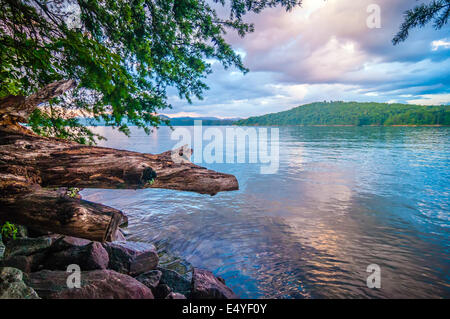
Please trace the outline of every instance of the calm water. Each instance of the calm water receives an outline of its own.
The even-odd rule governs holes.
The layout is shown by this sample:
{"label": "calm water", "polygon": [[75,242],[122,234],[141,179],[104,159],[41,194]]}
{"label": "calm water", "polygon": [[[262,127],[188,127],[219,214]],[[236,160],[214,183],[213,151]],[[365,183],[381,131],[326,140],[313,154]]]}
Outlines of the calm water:
{"label": "calm water", "polygon": [[[210,168],[236,175],[241,189],[235,192],[220,193],[213,197],[186,192],[153,189],[141,190],[83,190],[83,197],[121,209],[129,215],[132,239],[157,243],[172,253],[184,258],[196,266],[205,267],[224,278],[237,294],[244,298],[261,298],[400,297],[450,297],[450,128],[304,127],[280,128],[280,167],[277,174],[261,175],[259,164],[201,164]],[[165,126],[150,136],[139,130],[133,130],[130,139],[107,128],[95,128],[109,139],[101,145],[142,152],[157,153],[173,148],[177,141],[170,140],[170,130]],[[366,266],[374,263],[381,267],[381,289],[369,289],[366,285]]]}

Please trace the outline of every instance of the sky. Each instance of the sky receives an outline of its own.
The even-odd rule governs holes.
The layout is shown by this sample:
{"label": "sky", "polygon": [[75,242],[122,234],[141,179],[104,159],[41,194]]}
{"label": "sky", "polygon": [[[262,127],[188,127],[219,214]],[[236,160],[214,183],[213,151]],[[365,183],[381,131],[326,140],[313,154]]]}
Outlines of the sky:
{"label": "sky", "polygon": [[[303,0],[303,5],[289,12],[280,7],[268,9],[259,14],[248,14],[245,20],[254,23],[255,31],[242,38],[230,31],[225,38],[242,57],[245,65],[251,70],[245,75],[234,69],[224,70],[220,63],[212,61],[213,73],[205,80],[210,89],[205,92],[203,100],[194,99],[192,105],[178,98],[176,92],[171,92],[168,99],[174,108],[164,113],[170,116],[211,116],[224,118],[247,117],[287,110],[300,105],[318,101],[345,101],[407,103],[427,105],[440,104],[450,104],[450,26],[437,31],[430,26],[413,30],[406,41],[394,47],[391,41],[403,19],[403,12],[422,1],[400,0]],[[375,14],[372,4],[377,5],[380,10],[379,20],[374,20]],[[377,28],[376,21],[380,22]]]}

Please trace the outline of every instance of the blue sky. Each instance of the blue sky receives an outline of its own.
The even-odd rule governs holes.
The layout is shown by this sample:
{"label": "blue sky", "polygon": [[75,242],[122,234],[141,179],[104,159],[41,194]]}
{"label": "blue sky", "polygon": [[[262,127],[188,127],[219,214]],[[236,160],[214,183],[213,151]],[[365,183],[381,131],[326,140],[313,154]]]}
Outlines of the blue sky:
{"label": "blue sky", "polygon": [[[245,117],[281,111],[310,102],[328,100],[392,102],[423,104],[450,104],[450,26],[436,32],[431,26],[421,29],[414,29],[407,41],[396,46],[392,45],[391,40],[401,25],[403,12],[421,1],[401,0],[304,0],[303,6],[287,13],[283,8],[268,9],[260,14],[249,14],[245,20],[255,23],[255,32],[242,38],[232,33],[227,34],[226,39],[243,56],[245,65],[251,70],[245,75],[233,69],[224,70],[219,63],[212,61],[213,72],[207,80],[210,90],[206,91],[202,101],[196,100],[191,104],[179,99],[175,93],[171,94],[169,100],[174,106],[172,110],[164,112],[170,116],[198,116]],[[370,4],[377,4],[381,10],[381,28],[368,28],[366,20],[372,14],[366,10]]]}

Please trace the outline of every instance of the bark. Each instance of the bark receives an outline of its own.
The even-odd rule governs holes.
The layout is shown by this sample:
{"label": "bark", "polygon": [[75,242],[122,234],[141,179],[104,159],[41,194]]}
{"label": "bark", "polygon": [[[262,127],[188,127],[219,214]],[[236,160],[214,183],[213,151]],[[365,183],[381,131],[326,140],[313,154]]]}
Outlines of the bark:
{"label": "bark", "polygon": [[10,197],[8,201],[2,200],[2,205],[0,209],[0,218],[3,220],[13,221],[20,224],[31,225],[38,228],[57,233],[79,237],[101,242],[115,240],[117,227],[122,219],[122,214],[120,211],[107,206],[79,199],[71,198],[67,196],[62,196],[56,191],[41,189],[37,189],[29,193],[20,196]]}
{"label": "bark", "polygon": [[50,100],[60,95],[71,88],[75,87],[76,82],[72,80],[61,80],[48,85],[28,97],[11,95],[0,99],[0,122],[11,124],[19,122],[26,122],[29,116],[37,106]]}
{"label": "bark", "polygon": [[160,188],[189,191],[212,195],[222,191],[238,190],[237,179],[232,175],[215,172],[191,163],[188,159],[193,152],[186,148],[155,155],[101,147],[83,145],[63,140],[38,136],[18,124],[18,122],[25,122],[30,113],[39,105],[73,87],[76,82],[69,80],[52,83],[28,98],[10,96],[0,100],[0,219],[38,227],[52,232],[99,241],[114,240],[118,225],[123,221],[123,214],[119,211],[106,206],[68,197],[44,188],[67,187],[90,188]]}
{"label": "bark", "polygon": [[147,188],[162,188],[197,192],[203,194],[214,195],[221,191],[229,191],[238,189],[237,179],[232,175],[212,171],[194,164],[186,160],[193,151],[186,149],[175,150],[173,158],[171,151],[156,155],[92,146],[88,146],[53,138],[47,138],[18,132],[14,134],[2,132],[0,128],[0,194],[4,191],[3,197],[15,189],[22,192],[33,184],[38,184],[44,187],[115,188],[128,188],[132,189]]}

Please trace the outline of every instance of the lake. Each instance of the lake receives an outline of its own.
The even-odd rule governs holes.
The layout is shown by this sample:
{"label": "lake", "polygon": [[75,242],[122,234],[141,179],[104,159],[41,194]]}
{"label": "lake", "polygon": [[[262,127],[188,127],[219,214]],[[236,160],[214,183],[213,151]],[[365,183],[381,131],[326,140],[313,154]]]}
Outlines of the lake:
{"label": "lake", "polygon": [[[199,164],[215,170],[236,175],[240,187],[238,191],[220,193],[214,196],[185,192],[155,189],[135,190],[112,190],[86,189],[81,193],[84,199],[100,202],[122,210],[129,216],[130,239],[151,242],[199,267],[207,268],[225,279],[228,285],[243,298],[450,298],[450,128],[374,127],[281,127],[279,131],[279,168],[277,174],[260,174],[260,164]],[[162,127],[149,136],[134,127],[130,138],[107,127],[95,127],[96,131],[107,137],[100,145],[142,152],[159,153],[170,149],[178,142],[172,139],[169,127]],[[381,288],[368,289],[366,282],[368,276],[367,267],[372,264],[379,265],[381,272]]]}

